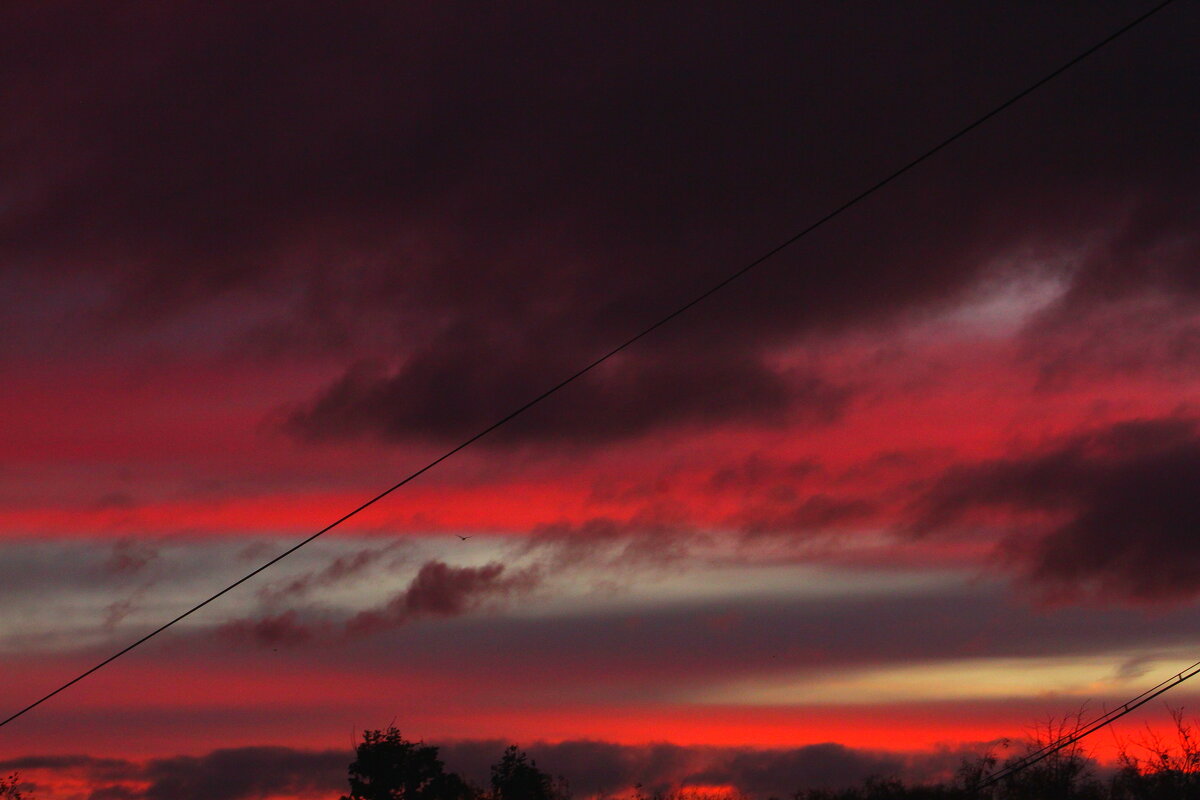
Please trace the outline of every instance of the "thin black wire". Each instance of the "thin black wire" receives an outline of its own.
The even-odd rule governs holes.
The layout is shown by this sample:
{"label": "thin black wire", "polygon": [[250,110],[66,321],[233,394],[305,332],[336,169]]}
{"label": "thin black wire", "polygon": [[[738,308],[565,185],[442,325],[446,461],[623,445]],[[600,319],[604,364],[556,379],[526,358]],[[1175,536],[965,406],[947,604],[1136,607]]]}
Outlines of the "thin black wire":
{"label": "thin black wire", "polygon": [[1017,761],[993,773],[978,784],[977,789],[987,788],[1043,760],[1058,751],[1077,742],[1109,725],[1143,705],[1195,676],[1200,673],[1200,660],[1123,704],[1087,723],[1079,726],[1069,734],[1026,755]]}
{"label": "thin black wire", "polygon": [[513,411],[315,533],[300,541],[231,584],[135,641],[59,687],[0,722],[3,727],[196,612],[387,496],[580,378],[598,366],[723,289],[766,261],[919,165],[1170,5],[1175,0],[1164,0],[1040,79],[877,182],[808,225],[791,237],[766,252],[684,304]]}
{"label": "thin black wire", "polygon": [[1139,695],[1112,709],[1086,723],[1077,723],[1074,730],[1060,739],[1047,743],[1041,747],[1022,756],[1017,762],[1004,768],[1005,770],[1027,761],[1034,763],[1033,758],[1039,760],[1043,757],[1061,748],[1059,742],[1081,731],[1103,722],[1111,717],[1115,720],[1117,714],[1124,709],[1142,704],[1149,699],[1153,699],[1161,688],[1200,667],[1200,661],[1198,661]]}

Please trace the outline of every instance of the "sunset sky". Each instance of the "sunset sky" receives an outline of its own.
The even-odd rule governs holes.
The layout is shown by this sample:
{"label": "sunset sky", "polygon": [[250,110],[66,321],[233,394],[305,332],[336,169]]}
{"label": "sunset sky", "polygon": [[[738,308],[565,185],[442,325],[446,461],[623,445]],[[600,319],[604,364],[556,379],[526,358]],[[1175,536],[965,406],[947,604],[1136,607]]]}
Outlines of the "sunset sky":
{"label": "sunset sky", "polygon": [[[671,781],[776,794],[893,771],[915,777],[943,774],[963,754],[1084,706],[1098,714],[1200,658],[1200,92],[1199,5],[1181,1],[593,373],[270,570],[0,731],[0,773],[20,769],[41,800],[226,800],[337,795],[357,731],[396,724],[406,736],[442,745],[448,765],[476,777],[513,740],[586,792]],[[15,2],[0,7],[0,718],[12,713],[366,500],[759,255],[1146,10],[1150,2],[536,4],[231,2]],[[1157,704],[1117,730],[1125,736],[1167,717]],[[1200,701],[1187,685],[1167,697],[1176,706]]]}

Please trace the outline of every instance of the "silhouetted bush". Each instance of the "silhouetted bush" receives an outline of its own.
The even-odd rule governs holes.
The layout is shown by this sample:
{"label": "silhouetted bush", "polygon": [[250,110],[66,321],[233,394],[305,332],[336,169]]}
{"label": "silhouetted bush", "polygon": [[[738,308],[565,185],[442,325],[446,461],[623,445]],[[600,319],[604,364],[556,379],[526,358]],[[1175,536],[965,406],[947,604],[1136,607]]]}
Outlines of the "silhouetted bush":
{"label": "silhouetted bush", "polygon": [[[1175,740],[1173,744],[1149,729],[1132,741],[1121,742],[1119,760],[1121,767],[1111,782],[1110,800],[1171,800],[1175,798],[1200,798],[1200,750],[1195,723],[1184,719],[1182,708],[1171,711],[1175,726]],[[1132,748],[1140,749],[1144,755],[1137,755]]]}
{"label": "silhouetted bush", "polygon": [[28,797],[19,790],[20,779],[18,774],[14,773],[6,777],[0,777],[0,800],[26,800]]}
{"label": "silhouetted bush", "polygon": [[372,729],[363,733],[363,742],[356,747],[356,758],[349,768],[350,794],[341,800],[474,800],[477,793],[456,774],[446,772],[435,747],[405,740],[394,726],[384,731]]}
{"label": "silhouetted bush", "polygon": [[567,793],[564,782],[555,780],[536,767],[536,763],[514,745],[507,747],[499,762],[491,766],[491,800],[566,800]]}

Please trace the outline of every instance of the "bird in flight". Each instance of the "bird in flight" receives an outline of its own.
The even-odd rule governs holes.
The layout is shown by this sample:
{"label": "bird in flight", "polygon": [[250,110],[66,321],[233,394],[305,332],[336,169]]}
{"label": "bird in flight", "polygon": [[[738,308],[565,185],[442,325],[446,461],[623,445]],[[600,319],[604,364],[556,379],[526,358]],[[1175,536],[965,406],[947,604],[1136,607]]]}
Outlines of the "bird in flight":
{"label": "bird in flight", "polygon": [[460,540],[465,541],[473,537],[469,536],[457,535]]}

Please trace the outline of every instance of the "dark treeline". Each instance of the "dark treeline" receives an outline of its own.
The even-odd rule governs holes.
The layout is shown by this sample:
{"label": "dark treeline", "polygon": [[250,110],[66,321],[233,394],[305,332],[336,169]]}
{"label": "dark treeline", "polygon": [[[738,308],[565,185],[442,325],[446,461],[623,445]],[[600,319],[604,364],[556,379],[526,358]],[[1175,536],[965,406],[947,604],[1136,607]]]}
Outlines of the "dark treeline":
{"label": "dark treeline", "polygon": [[[1122,742],[1117,767],[1103,770],[1079,743],[1068,746],[993,785],[981,786],[996,770],[1021,758],[1017,754],[1005,763],[989,752],[964,761],[955,774],[941,783],[907,784],[894,777],[873,777],[858,787],[834,790],[798,788],[788,797],[769,800],[1160,800],[1200,798],[1200,746],[1193,726],[1185,721],[1181,712],[1175,712],[1176,733],[1173,742],[1149,732],[1132,744]],[[434,746],[406,741],[395,727],[365,732],[349,770],[350,793],[340,800],[571,800],[570,783],[564,778],[548,774],[516,746],[509,746],[492,766],[489,787],[477,787],[445,768]],[[1030,736],[1024,752],[1032,752],[1060,739],[1078,727],[1081,717],[1048,722]],[[727,794],[705,796],[685,787],[647,792],[639,785],[629,788],[633,800],[723,800]]]}
{"label": "dark treeline", "polygon": [[[405,739],[396,727],[363,732],[348,769],[348,791],[339,800],[601,800],[619,797],[627,800],[1050,800],[1170,800],[1200,797],[1200,736],[1195,726],[1176,710],[1174,735],[1165,737],[1149,729],[1128,741],[1118,740],[1117,764],[1102,766],[1077,742],[991,785],[987,778],[1006,766],[1019,762],[1022,754],[1038,751],[1079,729],[1082,715],[1044,723],[1005,761],[988,751],[964,759],[952,775],[944,772],[925,782],[906,782],[892,775],[875,776],[851,788],[787,787],[784,779],[781,796],[751,798],[737,786],[687,785],[663,785],[660,775],[645,775],[648,781],[660,780],[651,790],[638,783],[602,796],[588,790],[573,797],[568,779],[546,772],[518,746],[500,744],[485,785],[479,785],[446,768],[437,746]],[[13,775],[0,778],[0,800],[33,800],[37,787]],[[296,793],[270,780],[243,785],[239,798],[265,798]],[[124,792],[120,798],[150,797],[161,800],[163,792]],[[91,798],[119,796],[109,789],[91,794]]]}
{"label": "dark treeline", "polygon": [[[834,790],[797,787],[790,797],[769,800],[1139,800],[1171,800],[1200,797],[1200,745],[1193,725],[1175,711],[1175,737],[1169,741],[1148,731],[1134,742],[1122,742],[1116,768],[1101,769],[1079,742],[1064,748],[991,786],[980,786],[998,769],[1019,759],[1020,753],[1003,762],[990,752],[965,760],[954,775],[938,783],[907,784],[895,777],[873,777],[860,786]],[[395,727],[365,732],[350,768],[350,793],[341,800],[571,800],[569,780],[545,772],[517,746],[510,746],[491,767],[490,786],[478,787],[445,769],[436,747],[405,740]],[[1033,752],[1077,729],[1082,717],[1046,722],[1029,736],[1024,752]],[[718,800],[727,794],[705,797],[687,787],[647,792],[639,785],[629,788],[633,800]]]}
{"label": "dark treeline", "polygon": [[404,739],[394,726],[384,730],[365,731],[349,769],[350,793],[341,800],[567,800],[571,795],[564,779],[552,777],[537,767],[536,762],[515,746],[509,746],[491,768],[490,785],[486,790],[472,785],[455,773],[446,771],[436,747]]}

